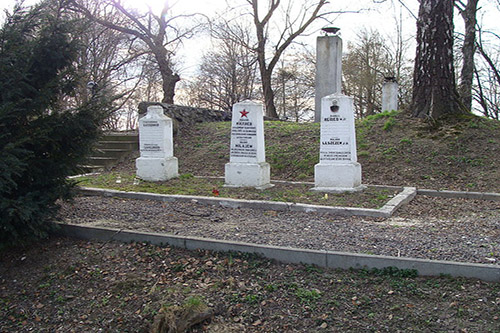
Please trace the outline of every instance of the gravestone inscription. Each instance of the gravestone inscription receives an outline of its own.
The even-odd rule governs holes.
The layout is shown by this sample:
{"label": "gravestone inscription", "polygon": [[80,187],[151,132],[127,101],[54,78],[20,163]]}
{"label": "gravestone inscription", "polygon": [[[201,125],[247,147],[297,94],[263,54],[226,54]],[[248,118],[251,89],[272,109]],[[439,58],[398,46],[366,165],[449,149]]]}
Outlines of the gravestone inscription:
{"label": "gravestone inscription", "polygon": [[170,179],[178,176],[178,161],[173,155],[173,131],[172,120],[164,115],[162,106],[155,105],[149,107],[146,115],[139,120],[139,143],[141,156],[136,161],[136,173],[139,178],[150,181],[161,181]]}
{"label": "gravestone inscription", "polygon": [[236,103],[233,107],[231,133],[230,156],[230,162],[225,165],[225,186],[236,187],[251,187],[264,188],[270,186],[270,166],[265,161],[264,126],[263,119],[263,108],[262,104],[247,100],[240,103]]}
{"label": "gravestone inscription", "polygon": [[314,190],[330,192],[335,192],[356,191],[364,188],[361,184],[361,165],[357,162],[356,143],[353,102],[352,98],[338,93],[323,98],[322,101],[320,136],[320,155],[319,162],[315,167],[315,186]]}

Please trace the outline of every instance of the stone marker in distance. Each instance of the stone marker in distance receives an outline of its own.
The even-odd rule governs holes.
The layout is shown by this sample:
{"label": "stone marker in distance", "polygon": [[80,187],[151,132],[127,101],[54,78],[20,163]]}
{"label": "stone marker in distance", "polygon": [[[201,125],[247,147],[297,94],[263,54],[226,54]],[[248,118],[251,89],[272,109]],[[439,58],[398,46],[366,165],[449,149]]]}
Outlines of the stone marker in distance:
{"label": "stone marker in distance", "polygon": [[147,107],[147,114],[139,120],[139,133],[140,157],[136,159],[136,176],[144,180],[151,181],[164,181],[178,176],[178,162],[177,158],[173,156],[173,127],[172,120],[168,117],[164,115],[162,106],[157,105]]}
{"label": "stone marker in distance", "polygon": [[230,156],[230,162],[225,165],[225,186],[230,187],[253,187],[261,189],[271,187],[270,180],[270,165],[265,162],[264,126],[263,121],[263,108],[262,104],[247,100],[233,105],[232,116]]}
{"label": "stone marker in distance", "polygon": [[394,77],[386,77],[382,87],[382,112],[389,111],[398,110],[398,83]]}
{"label": "stone marker in distance", "polygon": [[361,183],[361,166],[357,161],[355,129],[354,118],[353,99],[340,93],[336,93],[322,98],[321,111],[320,150],[320,159],[319,163],[315,165],[315,186],[312,190],[337,193],[358,191],[365,188]]}

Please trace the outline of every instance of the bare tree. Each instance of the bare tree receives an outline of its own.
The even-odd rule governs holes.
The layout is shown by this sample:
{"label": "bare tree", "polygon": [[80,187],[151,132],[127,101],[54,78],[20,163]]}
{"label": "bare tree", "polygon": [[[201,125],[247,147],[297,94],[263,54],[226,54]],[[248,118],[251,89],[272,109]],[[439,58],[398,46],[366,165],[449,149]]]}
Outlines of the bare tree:
{"label": "bare tree", "polygon": [[[500,49],[494,49],[491,47],[488,48],[486,44],[483,40],[483,35],[487,32],[483,32],[479,27],[478,36],[476,43],[477,50],[481,56],[482,61],[480,61],[476,64],[475,73],[476,84],[474,88],[474,99],[481,107],[480,111],[485,116],[494,119],[499,119],[500,113]],[[495,43],[500,41],[500,36],[492,32],[488,33],[493,36]]]}
{"label": "bare tree", "polygon": [[479,69],[475,69],[475,75],[476,83],[474,87],[474,99],[480,106],[480,112],[486,117],[493,119],[500,120],[500,85],[496,81],[496,73],[487,67],[479,73]]}
{"label": "bare tree", "polygon": [[381,111],[381,96],[382,86],[385,77],[394,77],[399,84],[400,92],[400,105],[404,105],[408,104],[408,93],[411,89],[411,75],[405,55],[406,46],[401,36],[399,36],[394,46],[391,46],[388,40],[383,37],[377,30],[361,30],[354,42],[349,42],[347,46],[347,51],[343,60],[343,90],[348,95],[353,96],[356,116],[360,118],[377,113]]}
{"label": "bare tree", "polygon": [[75,95],[76,100],[83,99],[77,103],[85,102],[90,95],[97,92],[112,101],[113,106],[103,126],[108,130],[116,130],[120,128],[121,109],[128,100],[140,81],[140,74],[137,70],[141,68],[142,58],[142,53],[133,51],[130,38],[126,35],[87,21],[80,34],[80,39],[83,46],[76,66],[80,74],[81,82],[79,89],[79,93]]}
{"label": "bare tree", "polygon": [[417,24],[417,48],[415,61],[413,85],[413,94],[411,108],[413,116],[422,118],[426,117],[437,118],[446,115],[461,113],[465,111],[460,102],[455,82],[453,59],[453,0],[421,0]]}
{"label": "bare tree", "polygon": [[[261,5],[266,1],[258,0],[246,0],[247,4],[251,7],[251,14],[255,28],[255,35],[257,40],[257,44],[251,48],[257,55],[263,93],[266,109],[267,116],[274,118],[278,118],[274,100],[274,93],[272,85],[272,81],[273,71],[283,53],[296,38],[305,32],[308,27],[317,19],[325,16],[330,13],[321,11],[327,2],[327,0],[319,0],[303,1],[299,10],[296,2],[293,7],[291,1],[285,2],[284,6],[281,0],[269,0],[265,9]],[[279,9],[283,9],[279,24],[273,25],[271,21]],[[275,29],[275,34],[278,38],[272,43],[270,29]],[[272,49],[272,55],[268,56],[269,47]]]}
{"label": "bare tree", "polygon": [[195,98],[191,101],[201,107],[224,110],[229,112],[234,104],[246,99],[252,99],[259,95],[256,91],[257,86],[256,82],[257,78],[256,68],[257,64],[255,54],[249,51],[242,44],[249,45],[251,41],[250,31],[246,26],[239,24],[226,22],[222,22],[212,28],[212,36],[215,42],[213,50],[204,54],[195,80],[188,85],[190,93]]}
{"label": "bare tree", "polygon": [[348,43],[347,52],[343,60],[343,73],[344,79],[343,86],[344,90],[347,95],[353,96],[356,113],[359,118],[379,112],[381,107],[381,90],[384,77],[389,74],[392,70],[386,46],[382,37],[377,31],[362,30],[358,35],[358,40],[353,43]]}
{"label": "bare tree", "polygon": [[302,121],[311,121],[314,117],[314,102],[315,84],[314,80],[315,66],[315,55],[312,49],[304,48],[282,58],[273,78],[273,85],[275,88],[277,112],[280,118],[290,120],[297,122]]}
{"label": "bare tree", "polygon": [[[136,10],[126,8],[121,0],[104,0],[100,2],[102,5],[97,12],[89,9],[88,4],[83,0],[70,0],[75,10],[83,13],[89,18],[107,28],[129,35],[143,43],[143,47],[142,52],[147,52],[153,55],[159,72],[161,76],[163,93],[162,102],[169,103],[173,103],[175,92],[175,85],[180,79],[179,75],[174,72],[172,60],[176,46],[184,39],[193,36],[195,26],[187,26],[184,19],[183,26],[176,25],[176,21],[188,16],[182,15],[173,16],[166,0],[159,14],[153,13],[151,8],[145,13],[140,13]],[[113,16],[121,18],[120,22],[110,20],[102,13],[113,12]]]}
{"label": "bare tree", "polygon": [[[60,96],[59,104],[68,108],[75,107],[88,103],[92,95],[98,94],[100,99],[107,101],[106,118],[103,122],[102,127],[107,130],[115,130],[119,128],[120,109],[130,96],[139,81],[137,79],[136,68],[140,68],[142,53],[135,51],[130,36],[96,24],[80,13],[69,10],[58,13],[60,5],[68,10],[68,0],[48,1],[49,6],[56,15],[64,15],[65,19],[69,20],[73,27],[72,37],[79,42],[74,66],[78,79],[74,94],[67,94]],[[100,4],[89,0],[86,4],[93,10],[98,10]],[[119,18],[107,16],[109,20],[118,22]]]}

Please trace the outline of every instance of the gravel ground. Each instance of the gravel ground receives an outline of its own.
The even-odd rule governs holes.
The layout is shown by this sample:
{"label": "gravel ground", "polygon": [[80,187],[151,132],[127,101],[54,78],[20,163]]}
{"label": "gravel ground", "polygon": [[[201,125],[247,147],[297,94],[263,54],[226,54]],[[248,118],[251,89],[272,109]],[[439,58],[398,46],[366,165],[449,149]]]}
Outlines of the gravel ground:
{"label": "gravel ground", "polygon": [[194,236],[280,246],[371,254],[479,263],[500,264],[500,202],[458,199],[448,199],[417,196],[411,203],[401,209],[391,218],[385,220],[355,217],[342,217],[312,213],[265,211],[246,209],[234,209],[203,205],[196,203],[166,203],[151,201],[97,197],[77,197],[73,203],[64,203],[60,215],[63,222],[131,230],[161,232],[185,236]]}

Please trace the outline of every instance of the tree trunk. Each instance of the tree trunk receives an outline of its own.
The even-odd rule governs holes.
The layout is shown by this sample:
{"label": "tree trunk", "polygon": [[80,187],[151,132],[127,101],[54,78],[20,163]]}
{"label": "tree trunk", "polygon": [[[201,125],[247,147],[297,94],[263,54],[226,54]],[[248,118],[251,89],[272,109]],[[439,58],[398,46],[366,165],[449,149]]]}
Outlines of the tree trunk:
{"label": "tree trunk", "polygon": [[180,79],[179,75],[174,73],[170,70],[170,73],[163,73],[162,71],[162,84],[163,94],[162,103],[172,104],[174,103],[175,87],[176,83],[181,80]]}
{"label": "tree trunk", "polygon": [[457,114],[463,112],[455,84],[453,57],[453,0],[421,0],[417,25],[417,45],[413,83],[413,93],[411,107],[413,117],[423,118],[427,117],[436,118],[449,114]]}
{"label": "tree trunk", "polygon": [[[252,0],[252,5],[254,12],[254,21],[258,43],[256,51],[259,68],[261,76],[261,80],[263,95],[265,103],[265,114],[269,117],[278,119],[279,117],[277,113],[274,101],[274,92],[272,88],[271,79],[273,68],[272,64],[268,67],[266,64],[266,54],[265,50],[266,42],[266,38],[264,32],[264,28],[267,23],[260,21],[258,17],[258,0]],[[273,3],[272,8],[268,14],[270,16],[274,10],[279,4],[279,0],[274,8],[274,1]]]}
{"label": "tree trunk", "polygon": [[461,12],[465,25],[465,32],[464,41],[462,49],[463,59],[463,66],[461,72],[459,90],[462,102],[465,108],[471,111],[472,105],[472,87],[474,72],[474,56],[476,48],[475,36],[476,30],[476,16],[478,0],[468,0],[466,8]]}
{"label": "tree trunk", "polygon": [[274,92],[271,85],[271,72],[265,68],[263,70],[261,69],[262,86],[265,103],[265,113],[267,117],[278,119],[279,117],[277,113],[274,101]]}
{"label": "tree trunk", "polygon": [[162,79],[162,86],[163,94],[162,103],[172,104],[174,103],[175,87],[176,83],[181,80],[180,79],[179,75],[173,72],[167,56],[167,51],[161,47],[152,48],[153,53],[157,62],[158,66]]}

